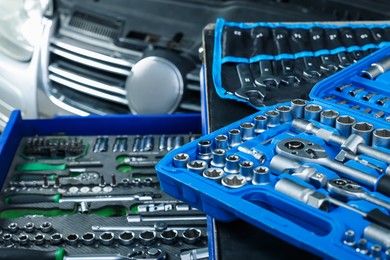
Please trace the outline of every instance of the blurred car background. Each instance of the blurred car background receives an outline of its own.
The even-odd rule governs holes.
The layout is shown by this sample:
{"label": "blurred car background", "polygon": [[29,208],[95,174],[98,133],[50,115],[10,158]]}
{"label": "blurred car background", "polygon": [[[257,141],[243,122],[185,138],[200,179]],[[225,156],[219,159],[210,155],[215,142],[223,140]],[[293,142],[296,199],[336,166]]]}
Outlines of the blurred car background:
{"label": "blurred car background", "polygon": [[180,1],[168,0],[87,0],[83,1],[71,0],[0,0],[0,128],[4,127],[12,110],[21,109],[24,118],[45,118],[60,115],[118,114],[197,113],[201,112],[199,71],[201,66],[199,51],[202,44],[202,29],[220,17],[233,21],[253,22],[258,21],[309,21],[382,20],[390,18],[386,1],[357,1],[337,0],[330,1],[280,0],[252,0],[230,1],[184,0]]}

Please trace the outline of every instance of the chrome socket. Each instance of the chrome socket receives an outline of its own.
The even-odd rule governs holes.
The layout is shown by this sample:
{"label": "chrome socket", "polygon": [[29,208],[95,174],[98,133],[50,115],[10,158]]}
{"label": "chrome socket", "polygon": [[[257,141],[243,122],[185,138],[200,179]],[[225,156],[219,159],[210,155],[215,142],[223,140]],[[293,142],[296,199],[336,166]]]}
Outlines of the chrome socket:
{"label": "chrome socket", "polygon": [[245,122],[240,125],[241,138],[243,142],[251,139],[255,138],[254,125],[253,123],[249,122]]}
{"label": "chrome socket", "polygon": [[320,120],[320,114],[322,110],[322,106],[314,104],[310,104],[306,106],[305,105],[304,112],[304,119],[309,120],[321,121]]}
{"label": "chrome socket", "polygon": [[224,171],[220,168],[209,168],[205,170],[204,170],[202,174],[203,176],[204,177],[215,182],[219,183],[224,176]]}
{"label": "chrome socket", "polygon": [[267,116],[263,115],[261,115],[254,117],[255,133],[256,134],[260,134],[268,129],[267,125],[268,121],[268,120]]}
{"label": "chrome socket", "polygon": [[14,244],[12,239],[12,237],[13,239],[12,234],[8,233],[4,233],[2,237],[3,242],[3,246],[6,247],[12,247]]}
{"label": "chrome socket", "polygon": [[217,148],[218,149],[214,149],[212,152],[213,159],[211,160],[210,164],[212,167],[223,168],[225,165],[226,154],[226,150],[225,149]]}
{"label": "chrome socket", "polygon": [[175,244],[177,240],[178,236],[178,232],[176,230],[170,229],[169,230],[165,230],[160,233],[160,238],[162,239],[162,243],[170,245]]}
{"label": "chrome socket", "polygon": [[244,176],[237,174],[231,174],[222,178],[221,182],[223,186],[230,188],[239,188],[244,186],[247,184],[247,180]]}
{"label": "chrome socket", "polygon": [[301,99],[295,99],[291,101],[291,105],[292,115],[293,118],[303,118],[304,116],[304,109],[307,103],[305,100]]}
{"label": "chrome socket", "polygon": [[58,233],[55,233],[51,235],[50,240],[50,244],[54,245],[58,245],[62,243],[63,238],[62,234]]}
{"label": "chrome socket", "polygon": [[122,245],[126,246],[130,245],[134,243],[135,236],[134,232],[128,231],[123,231],[125,232],[121,232],[118,237],[119,239],[119,243]]}
{"label": "chrome socket", "polygon": [[52,231],[53,229],[52,224],[49,222],[45,222],[41,224],[40,228],[43,233],[48,233]]}
{"label": "chrome socket", "polygon": [[351,135],[352,125],[356,123],[356,119],[350,116],[342,115],[344,116],[339,116],[336,118],[335,127],[338,131],[340,135],[347,138]]}
{"label": "chrome socket", "polygon": [[267,117],[267,127],[270,128],[274,127],[280,124],[280,113],[278,111],[274,110],[270,110],[265,113],[265,114]]}
{"label": "chrome socket", "polygon": [[358,242],[356,247],[356,251],[362,254],[367,254],[369,253],[367,245],[368,241],[364,238],[360,238]]}
{"label": "chrome socket", "polygon": [[197,147],[197,159],[207,161],[205,162],[209,162],[212,158],[211,152],[212,148],[212,142],[208,140],[202,140],[198,142]]}
{"label": "chrome socket", "polygon": [[87,232],[83,234],[81,238],[81,241],[83,245],[90,246],[94,244],[95,240],[96,237],[94,233],[90,232]]}
{"label": "chrome socket", "polygon": [[325,125],[327,125],[333,127],[335,126],[336,119],[339,115],[339,112],[335,110],[323,110],[320,114],[320,122]]}
{"label": "chrome socket", "polygon": [[115,235],[114,237],[114,233],[110,232],[102,232],[104,233],[100,234],[99,239],[101,245],[108,246],[112,245],[114,241]]}
{"label": "chrome socket", "polygon": [[77,245],[79,239],[79,235],[74,233],[70,234],[65,238],[67,244],[73,246]]}
{"label": "chrome socket", "polygon": [[374,129],[374,128],[373,124],[365,122],[357,122],[352,126],[351,133],[354,134],[361,136],[364,140],[367,145],[371,145],[372,139],[372,133]]}
{"label": "chrome socket", "polygon": [[206,162],[202,160],[192,160],[194,161],[189,161],[187,164],[187,168],[188,170],[197,174],[202,174],[203,172],[207,167],[208,166]]}
{"label": "chrome socket", "polygon": [[352,230],[348,230],[344,232],[343,241],[344,244],[350,246],[350,247],[354,247],[355,245],[355,232]]}
{"label": "chrome socket", "polygon": [[177,153],[173,158],[173,166],[176,168],[186,168],[187,166],[188,161],[189,163],[189,158],[190,158],[188,154],[184,153]]}
{"label": "chrome socket", "polygon": [[38,246],[41,246],[45,244],[45,235],[41,233],[37,233],[34,237],[34,244]]}
{"label": "chrome socket", "polygon": [[244,160],[239,163],[239,171],[240,175],[244,176],[248,181],[252,179],[253,174],[253,170],[254,164],[253,162],[248,160]]}
{"label": "chrome socket", "polygon": [[151,245],[156,242],[156,232],[154,231],[142,231],[144,232],[140,232],[139,235],[140,242],[141,244],[146,246]]}
{"label": "chrome socket", "polygon": [[215,148],[218,149],[223,149],[227,150],[229,148],[228,141],[228,136],[221,134],[219,135],[217,135],[214,140]]}
{"label": "chrome socket", "polygon": [[189,228],[184,231],[183,231],[182,235],[183,241],[187,244],[196,244],[200,242],[202,238],[202,233],[200,229],[193,228]]}
{"label": "chrome socket", "polygon": [[184,144],[184,137],[182,136],[176,136],[174,140],[174,144],[172,145],[174,145],[174,149],[176,149],[180,147]]}
{"label": "chrome socket", "polygon": [[377,244],[373,244],[375,245],[372,245],[370,249],[371,249],[371,257],[375,259],[382,259],[381,254],[382,250],[382,246]]}
{"label": "chrome socket", "polygon": [[253,175],[252,184],[257,185],[264,185],[269,183],[270,181],[270,175],[269,168],[264,166],[259,166],[253,169]]}
{"label": "chrome socket", "polygon": [[167,136],[163,135],[161,135],[159,139],[159,151],[163,151],[167,149]]}
{"label": "chrome socket", "polygon": [[239,129],[230,129],[228,133],[228,145],[229,147],[233,147],[237,146],[241,144],[241,133]]}
{"label": "chrome socket", "polygon": [[18,243],[20,246],[24,246],[28,245],[29,241],[29,236],[27,234],[23,233],[21,233],[18,237]]}
{"label": "chrome socket", "polygon": [[173,136],[169,136],[167,139],[166,150],[169,151],[173,150],[174,146],[174,138]]}
{"label": "chrome socket", "polygon": [[280,106],[275,109],[280,113],[280,123],[284,124],[283,123],[292,121],[293,117],[292,114],[292,110],[290,106]]}
{"label": "chrome socket", "polygon": [[388,129],[380,128],[382,129],[376,129],[373,131],[372,140],[372,144],[373,146],[377,146],[387,148],[389,149],[390,147],[390,130]]}
{"label": "chrome socket", "polygon": [[18,224],[14,222],[13,222],[8,225],[8,229],[10,233],[16,233],[19,229]]}
{"label": "chrome socket", "polygon": [[238,155],[234,154],[229,154],[231,155],[226,156],[225,161],[225,165],[224,170],[226,174],[235,174],[239,173],[239,164],[240,158]]}

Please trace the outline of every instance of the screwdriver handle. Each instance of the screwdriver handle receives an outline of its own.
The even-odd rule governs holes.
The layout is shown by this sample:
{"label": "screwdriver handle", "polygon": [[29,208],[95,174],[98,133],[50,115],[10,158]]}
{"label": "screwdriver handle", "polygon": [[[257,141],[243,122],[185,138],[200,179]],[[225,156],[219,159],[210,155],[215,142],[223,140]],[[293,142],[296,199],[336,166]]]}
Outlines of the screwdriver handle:
{"label": "screwdriver handle", "polygon": [[24,204],[39,203],[43,203],[47,202],[52,203],[59,203],[61,196],[60,194],[49,195],[35,194],[13,194],[15,195],[11,195],[4,198],[4,203],[7,204]]}
{"label": "screwdriver handle", "polygon": [[370,221],[385,228],[390,229],[390,216],[387,215],[378,209],[374,209],[366,213],[366,215],[365,218]]}
{"label": "screwdriver handle", "polygon": [[59,249],[55,251],[46,251],[32,250],[16,248],[1,248],[0,251],[0,260],[22,260],[29,259],[50,260],[63,260],[65,255],[65,250],[63,249]]}

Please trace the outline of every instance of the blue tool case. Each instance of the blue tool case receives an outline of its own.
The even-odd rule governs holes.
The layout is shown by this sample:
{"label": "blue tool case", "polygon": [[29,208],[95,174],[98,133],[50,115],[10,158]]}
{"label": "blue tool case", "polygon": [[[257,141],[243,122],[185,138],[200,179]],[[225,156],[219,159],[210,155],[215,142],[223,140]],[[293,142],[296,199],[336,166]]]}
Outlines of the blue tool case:
{"label": "blue tool case", "polygon": [[390,47],[384,47],[352,65],[316,84],[310,93],[310,100],[298,99],[261,108],[258,112],[187,144],[167,154],[156,167],[162,189],[171,195],[188,203],[220,221],[228,222],[241,219],[294,245],[325,258],[347,259],[358,258],[365,259],[390,257],[390,235],[390,95],[389,90],[390,74]]}
{"label": "blue tool case", "polygon": [[390,28],[388,24],[380,23],[249,23],[229,22],[223,19],[218,19],[215,25],[212,73],[213,81],[217,93],[220,98],[244,102],[257,109],[266,106],[288,101],[294,98],[302,98],[307,99],[312,87],[319,81],[356,62],[380,48],[390,43]]}

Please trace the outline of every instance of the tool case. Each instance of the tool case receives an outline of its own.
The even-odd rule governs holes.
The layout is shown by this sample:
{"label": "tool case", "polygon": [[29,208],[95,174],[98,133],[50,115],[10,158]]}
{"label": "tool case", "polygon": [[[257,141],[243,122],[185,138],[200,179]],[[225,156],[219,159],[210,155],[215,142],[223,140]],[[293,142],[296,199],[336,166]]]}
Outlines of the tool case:
{"label": "tool case", "polygon": [[200,138],[166,155],[156,167],[162,189],[173,196],[186,202],[220,221],[226,222],[241,219],[293,245],[325,258],[347,259],[358,258],[364,259],[389,257],[390,237],[389,213],[390,209],[390,187],[388,166],[390,162],[390,134],[389,85],[388,59],[390,47],[383,48],[316,84],[309,94],[310,100],[298,99],[261,108],[258,112]]}
{"label": "tool case", "polygon": [[14,111],[0,139],[1,202],[0,207],[0,259],[25,259],[31,255],[40,259],[114,259],[180,259],[194,254],[207,255],[207,237],[206,218],[202,212],[162,192],[154,169],[156,162],[169,151],[200,136],[200,116],[196,114],[145,116],[125,116],[121,115],[81,117],[64,117],[40,120],[23,120],[19,111]]}

